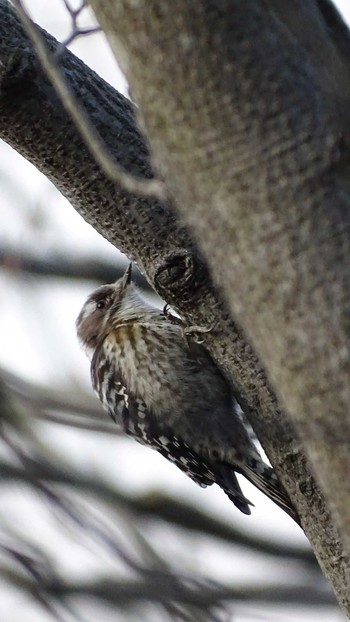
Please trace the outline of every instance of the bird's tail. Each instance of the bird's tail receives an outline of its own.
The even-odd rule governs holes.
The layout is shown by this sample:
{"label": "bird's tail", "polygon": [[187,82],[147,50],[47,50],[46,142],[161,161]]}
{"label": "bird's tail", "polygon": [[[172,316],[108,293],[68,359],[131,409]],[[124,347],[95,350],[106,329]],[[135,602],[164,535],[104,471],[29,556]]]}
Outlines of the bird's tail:
{"label": "bird's tail", "polygon": [[244,464],[241,469],[236,468],[237,472],[239,472],[243,475],[262,492],[267,496],[283,510],[300,526],[300,519],[292,504],[290,499],[286,491],[282,485],[273,469],[261,460],[255,459],[253,458],[250,464]]}
{"label": "bird's tail", "polygon": [[235,473],[231,467],[221,463],[220,467],[216,473],[216,482],[225,492],[229,498],[242,513],[249,515],[251,514],[250,506],[254,505],[244,496],[239,484]]}

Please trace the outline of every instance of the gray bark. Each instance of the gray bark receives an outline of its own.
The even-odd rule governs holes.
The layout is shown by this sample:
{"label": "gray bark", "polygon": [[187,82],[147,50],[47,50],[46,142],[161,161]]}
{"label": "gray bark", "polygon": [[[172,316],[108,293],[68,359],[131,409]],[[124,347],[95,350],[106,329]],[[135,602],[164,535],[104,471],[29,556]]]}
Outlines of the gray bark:
{"label": "gray bark", "polygon": [[[137,262],[164,298],[192,325],[216,325],[205,344],[228,375],[241,404],[294,503],[320,563],[344,609],[350,613],[349,546],[346,524],[349,520],[348,383],[349,378],[348,339],[348,199],[345,181],[346,166],[345,133],[341,124],[347,115],[343,95],[336,90],[337,77],[331,89],[326,89],[326,73],[314,56],[305,51],[263,2],[198,3],[113,2],[92,2],[130,81],[154,155],[188,230],[170,205],[132,195],[105,178],[87,150],[35,59],[35,54],[7,2],[0,0],[0,136],[44,172],[88,222]],[[61,68],[117,162],[132,172],[149,178],[152,174],[147,146],[136,127],[133,107],[68,51],[61,57]],[[327,503],[310,473],[301,445],[305,448],[327,497]],[[345,71],[340,52],[334,47],[339,72]],[[207,265],[226,301],[213,286]],[[50,48],[55,48],[55,41],[46,34]],[[285,403],[292,422],[280,406]],[[242,330],[230,317],[237,318]]]}

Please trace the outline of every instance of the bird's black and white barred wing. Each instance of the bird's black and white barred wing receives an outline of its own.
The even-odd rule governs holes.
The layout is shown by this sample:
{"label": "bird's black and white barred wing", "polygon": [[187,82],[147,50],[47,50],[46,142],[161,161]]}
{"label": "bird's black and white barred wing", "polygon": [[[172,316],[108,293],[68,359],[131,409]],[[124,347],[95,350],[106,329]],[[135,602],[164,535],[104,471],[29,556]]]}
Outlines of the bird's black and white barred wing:
{"label": "bird's black and white barred wing", "polygon": [[161,424],[152,412],[148,409],[143,401],[131,393],[126,387],[125,381],[119,369],[115,364],[111,365],[102,348],[97,348],[91,363],[91,373],[93,387],[104,407],[108,412],[113,420],[130,436],[139,442],[157,451],[176,466],[199,485],[203,487],[216,483],[225,490],[231,500],[243,513],[250,514],[249,501],[244,497],[237,480],[235,472],[223,465],[213,463],[203,458],[181,439],[175,436],[170,427]]}
{"label": "bird's black and white barred wing", "polygon": [[143,401],[128,391],[121,373],[116,365],[111,365],[102,348],[97,348],[91,363],[91,374],[93,387],[104,407],[108,412],[113,420],[124,430],[127,435],[131,436],[140,443],[156,450],[183,471],[199,485],[206,486],[215,483],[215,476],[213,472],[197,454],[186,443],[175,437],[170,428],[160,425],[153,413],[149,411]]}

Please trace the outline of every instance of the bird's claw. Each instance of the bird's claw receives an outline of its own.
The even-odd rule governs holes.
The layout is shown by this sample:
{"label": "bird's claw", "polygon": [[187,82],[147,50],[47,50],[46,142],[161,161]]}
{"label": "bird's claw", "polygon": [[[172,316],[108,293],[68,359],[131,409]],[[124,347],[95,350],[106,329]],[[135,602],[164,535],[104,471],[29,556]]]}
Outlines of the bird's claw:
{"label": "bird's claw", "polygon": [[216,327],[216,321],[209,327],[194,325],[186,327],[181,319],[171,313],[170,306],[167,302],[163,308],[163,314],[167,320],[174,324],[179,325],[183,327],[183,333],[185,338],[192,338],[192,340],[199,344],[203,343],[205,339],[199,339],[195,337],[199,334],[205,334],[210,332]]}
{"label": "bird's claw", "polygon": [[216,321],[213,324],[208,327],[195,325],[184,327],[183,331],[186,338],[191,337],[196,343],[201,344],[204,342],[204,339],[196,338],[197,335],[202,334],[206,334],[212,332],[216,325]]}

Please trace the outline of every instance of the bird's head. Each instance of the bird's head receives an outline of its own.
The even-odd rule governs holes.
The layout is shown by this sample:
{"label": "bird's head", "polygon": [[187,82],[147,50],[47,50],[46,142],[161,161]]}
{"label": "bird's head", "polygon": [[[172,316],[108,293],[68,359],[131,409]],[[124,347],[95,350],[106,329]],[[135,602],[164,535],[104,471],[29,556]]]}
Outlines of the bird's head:
{"label": "bird's head", "polygon": [[135,307],[146,304],[141,298],[135,286],[131,280],[131,276],[132,264],[130,263],[123,276],[113,284],[105,285],[98,288],[89,296],[84,304],[76,321],[76,326],[78,338],[83,347],[87,350],[88,354],[92,354],[99,342],[116,324],[132,317]]}

